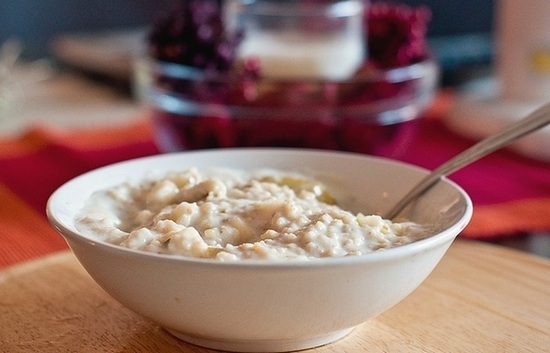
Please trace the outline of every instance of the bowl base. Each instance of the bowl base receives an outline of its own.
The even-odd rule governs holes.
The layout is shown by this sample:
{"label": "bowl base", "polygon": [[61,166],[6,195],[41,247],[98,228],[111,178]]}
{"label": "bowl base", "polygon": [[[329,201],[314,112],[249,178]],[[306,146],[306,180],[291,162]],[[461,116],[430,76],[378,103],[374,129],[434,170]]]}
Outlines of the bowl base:
{"label": "bowl base", "polygon": [[188,334],[176,331],[170,329],[166,329],[169,333],[182,340],[191,344],[207,348],[225,351],[238,352],[287,352],[307,349],[320,346],[334,342],[348,335],[355,328],[353,327],[337,331],[318,337],[304,339],[286,340],[220,340],[188,335]]}

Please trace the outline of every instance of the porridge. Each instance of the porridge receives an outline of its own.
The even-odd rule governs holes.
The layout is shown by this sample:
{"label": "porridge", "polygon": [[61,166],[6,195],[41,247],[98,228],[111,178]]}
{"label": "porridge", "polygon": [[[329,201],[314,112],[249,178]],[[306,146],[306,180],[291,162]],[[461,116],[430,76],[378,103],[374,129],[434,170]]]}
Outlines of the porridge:
{"label": "porridge", "polygon": [[138,183],[129,182],[92,194],[76,221],[78,228],[86,234],[107,242],[128,248],[167,254],[231,261],[243,259],[305,259],[360,255],[409,243],[428,236],[426,229],[412,222],[393,222],[374,215],[366,215],[347,211],[338,206],[322,183],[306,175],[273,170],[246,171],[223,169],[201,170],[194,167],[180,172],[175,172]]}

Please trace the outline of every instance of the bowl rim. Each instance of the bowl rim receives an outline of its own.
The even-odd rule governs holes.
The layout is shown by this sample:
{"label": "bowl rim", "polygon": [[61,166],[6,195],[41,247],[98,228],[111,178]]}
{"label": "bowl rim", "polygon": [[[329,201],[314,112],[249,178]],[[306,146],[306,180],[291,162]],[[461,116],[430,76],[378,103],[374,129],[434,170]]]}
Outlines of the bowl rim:
{"label": "bowl rim", "polygon": [[413,255],[435,248],[445,243],[451,243],[466,226],[469,222],[473,214],[473,203],[469,196],[464,189],[450,179],[443,177],[441,181],[446,183],[456,190],[465,204],[464,211],[458,220],[445,229],[427,238],[403,245],[366,254],[353,256],[315,258],[308,260],[262,260],[248,259],[241,261],[231,261],[227,262],[211,259],[198,258],[180,255],[162,254],[140,250],[127,248],[102,241],[72,230],[65,222],[58,217],[57,211],[62,205],[61,194],[83,179],[105,172],[113,168],[120,168],[134,163],[141,164],[154,159],[169,158],[176,158],[180,155],[187,154],[200,155],[226,153],[232,154],[247,153],[261,153],[278,154],[282,153],[309,154],[320,154],[335,157],[366,158],[411,169],[425,173],[430,172],[426,169],[409,163],[387,158],[358,153],[328,150],[276,147],[238,148],[211,149],[179,152],[135,158],[102,166],[79,175],[69,180],[57,188],[50,196],[47,202],[46,209],[47,218],[53,228],[59,232],[71,246],[71,241],[84,245],[91,246],[104,252],[124,258],[134,258],[152,261],[169,262],[173,265],[182,265],[206,266],[248,269],[293,269],[310,267],[321,268],[357,265],[378,262],[390,261],[396,258]]}
{"label": "bowl rim", "polygon": [[[383,81],[391,83],[397,83],[410,81],[432,76],[437,77],[440,71],[438,60],[433,57],[427,57],[422,60],[405,65],[386,68],[381,68],[373,67],[365,74],[357,76],[344,80],[308,79],[301,78],[296,80],[270,78],[261,76],[253,79],[269,83],[289,84],[296,83],[326,84],[328,83],[343,84],[353,84]],[[165,61],[153,58],[149,56],[146,56],[141,59],[142,64],[146,66],[150,73],[154,75],[159,75],[170,78],[192,80],[216,83],[228,83],[243,79],[238,73],[232,71],[224,72],[198,68],[174,62]]]}

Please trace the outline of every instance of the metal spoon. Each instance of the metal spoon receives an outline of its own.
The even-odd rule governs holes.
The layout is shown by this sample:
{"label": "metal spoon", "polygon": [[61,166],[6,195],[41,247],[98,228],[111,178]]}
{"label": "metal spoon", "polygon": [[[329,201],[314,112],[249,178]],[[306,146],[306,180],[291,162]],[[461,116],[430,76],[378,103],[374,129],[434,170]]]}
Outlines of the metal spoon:
{"label": "metal spoon", "polygon": [[550,122],[550,103],[546,103],[532,112],[524,118],[506,127],[499,132],[482,140],[441,165],[425,177],[408,192],[384,217],[388,219],[391,219],[398,215],[408,204],[421,195],[437,183],[443,177],[497,150],[510,144],[516,140],[524,136],[549,124]]}

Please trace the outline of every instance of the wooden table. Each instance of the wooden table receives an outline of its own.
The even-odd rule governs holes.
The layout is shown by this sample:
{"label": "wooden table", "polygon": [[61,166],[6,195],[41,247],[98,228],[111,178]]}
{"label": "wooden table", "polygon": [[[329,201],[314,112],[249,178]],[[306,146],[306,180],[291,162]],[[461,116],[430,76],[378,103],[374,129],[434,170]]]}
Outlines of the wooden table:
{"label": "wooden table", "polygon": [[[453,245],[440,264],[425,282],[406,299],[382,315],[360,326],[344,339],[328,345],[311,350],[311,352],[491,352],[550,352],[550,260],[502,247],[458,239]],[[207,352],[211,351],[181,342],[153,323],[118,304],[93,282],[70,252],[62,252],[0,271],[0,352]]]}

